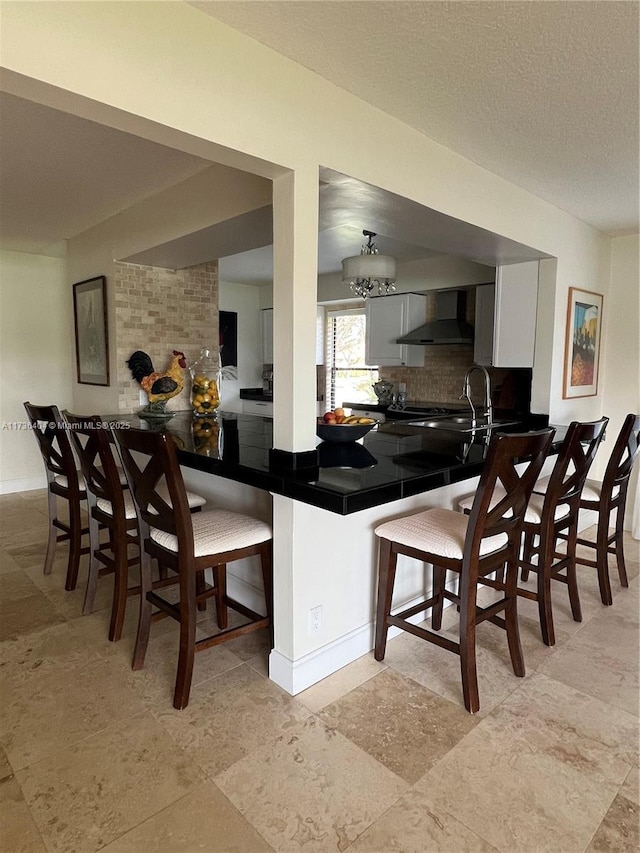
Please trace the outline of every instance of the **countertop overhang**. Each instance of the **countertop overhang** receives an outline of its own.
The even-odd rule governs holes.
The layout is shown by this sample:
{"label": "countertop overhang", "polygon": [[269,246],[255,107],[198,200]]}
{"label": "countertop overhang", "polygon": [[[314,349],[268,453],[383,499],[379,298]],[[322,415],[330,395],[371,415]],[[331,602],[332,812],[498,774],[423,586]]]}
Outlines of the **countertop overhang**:
{"label": "countertop overhang", "polygon": [[[487,442],[480,437],[471,440],[435,430],[410,428],[408,424],[394,421],[378,425],[360,441],[347,444],[319,442],[316,448],[318,466],[286,470],[274,464],[272,450],[272,419],[258,416],[219,411],[215,419],[194,419],[190,412],[179,412],[164,422],[154,423],[132,415],[118,415],[117,420],[138,428],[169,432],[175,438],[181,465],[229,479],[313,505],[339,514],[346,515],[479,476],[486,456]],[[519,432],[545,425],[540,423],[522,424],[506,427],[504,431]],[[557,427],[553,446],[556,451],[567,427]],[[202,430],[206,420],[210,428]]]}

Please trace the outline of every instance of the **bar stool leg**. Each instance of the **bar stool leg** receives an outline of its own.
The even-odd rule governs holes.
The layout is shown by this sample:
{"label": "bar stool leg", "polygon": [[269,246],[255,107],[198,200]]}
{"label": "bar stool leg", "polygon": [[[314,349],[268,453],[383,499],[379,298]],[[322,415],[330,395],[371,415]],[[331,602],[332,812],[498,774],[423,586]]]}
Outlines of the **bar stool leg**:
{"label": "bar stool leg", "polygon": [[524,660],[520,638],[517,610],[518,559],[508,561],[506,568],[505,595],[507,602],[505,609],[505,623],[509,650],[514,673],[519,677],[524,677],[526,673]]}
{"label": "bar stool leg", "polygon": [[152,606],[146,595],[152,590],[152,579],[151,558],[147,552],[141,549],[140,562],[140,607],[138,627],[132,663],[132,670],[138,670],[143,667],[149,638],[152,613]]}
{"label": "bar stool leg", "polygon": [[386,648],[388,628],[386,617],[390,614],[397,561],[397,554],[391,550],[391,542],[381,537],[379,549],[379,575],[377,607],[374,658],[379,661],[384,659]]}
{"label": "bar stool leg", "polygon": [[272,557],[272,541],[268,541],[263,548],[260,555],[265,599],[266,612],[270,622],[269,626],[270,636],[270,649],[274,648],[273,598],[273,580]]}
{"label": "bar stool leg", "polygon": [[70,531],[70,546],[66,579],[65,590],[71,591],[76,588],[78,579],[81,545],[81,538],[82,532],[80,508],[77,502],[73,501],[69,501]]}
{"label": "bar stool leg", "polygon": [[611,606],[613,603],[608,564],[608,530],[609,516],[605,518],[603,513],[600,513],[598,522],[596,542],[596,561],[597,571],[601,600],[604,605]]}
{"label": "bar stool leg", "polygon": [[207,606],[207,602],[204,598],[200,600],[200,596],[206,591],[206,583],[203,570],[196,573],[196,585],[197,607],[198,611],[206,611]]}
{"label": "bar stool leg", "polygon": [[460,662],[464,703],[467,710],[471,713],[477,713],[479,709],[479,694],[476,661],[476,602],[477,584],[475,580],[464,580],[460,578],[461,591],[459,636],[460,652]]}
{"label": "bar stool leg", "polygon": [[122,548],[117,548],[115,563],[115,583],[109,632],[109,641],[116,642],[121,639],[125,614],[128,591],[129,570],[127,553],[122,553]]}
{"label": "bar stool leg", "polygon": [[548,541],[550,537],[546,536],[544,549],[542,540],[538,552],[537,594],[539,617],[543,642],[548,646],[555,646],[555,637],[551,598],[551,581],[550,568],[553,557],[553,542]]}
{"label": "bar stool leg", "polygon": [[581,622],[582,618],[581,607],[577,582],[576,561],[576,552],[577,524],[573,524],[568,532],[567,539],[567,556],[568,560],[567,569],[567,581],[571,608],[574,621]]}
{"label": "bar stool leg", "polygon": [[213,568],[214,579],[215,585],[218,590],[215,603],[216,607],[216,616],[218,627],[222,630],[227,628],[228,624],[228,609],[225,601],[227,593],[226,576],[226,564],[221,564]]}
{"label": "bar stool leg", "polygon": [[432,629],[436,630],[440,630],[442,624],[442,620],[444,601],[444,591],[446,576],[446,570],[434,564],[433,569],[433,586],[432,595],[438,597],[431,610]]}
{"label": "bar stool leg", "polygon": [[195,652],[196,620],[196,583],[195,572],[186,570],[180,566],[180,638],[178,666],[173,704],[176,709],[183,710],[188,704],[193,671]]}
{"label": "bar stool leg", "polygon": [[47,546],[44,569],[44,574],[50,574],[52,570],[57,540],[57,530],[53,523],[56,518],[57,505],[56,502],[56,495],[48,490],[48,505],[49,527]]}
{"label": "bar stool leg", "polygon": [[96,519],[92,515],[90,510],[89,515],[89,554],[90,558],[87,583],[83,605],[83,616],[92,613],[99,575],[99,562],[94,554],[100,548],[99,533],[99,525]]}
{"label": "bar stool leg", "polygon": [[616,509],[615,542],[615,552],[618,571],[620,582],[623,587],[628,587],[629,585],[624,555],[623,541],[624,531],[624,500]]}

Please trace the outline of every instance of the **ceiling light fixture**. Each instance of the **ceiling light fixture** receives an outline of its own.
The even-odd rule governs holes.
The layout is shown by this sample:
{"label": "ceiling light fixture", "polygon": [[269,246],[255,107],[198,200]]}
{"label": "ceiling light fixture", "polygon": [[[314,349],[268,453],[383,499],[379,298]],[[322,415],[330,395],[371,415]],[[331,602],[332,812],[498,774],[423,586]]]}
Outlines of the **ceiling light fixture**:
{"label": "ceiling light fixture", "polygon": [[368,242],[362,246],[360,255],[346,258],[342,262],[342,280],[349,283],[351,289],[356,295],[365,299],[372,294],[376,285],[378,294],[383,296],[395,291],[396,267],[396,261],[393,257],[379,254],[378,250],[372,239],[377,234],[367,230],[363,230],[363,235],[368,238]]}

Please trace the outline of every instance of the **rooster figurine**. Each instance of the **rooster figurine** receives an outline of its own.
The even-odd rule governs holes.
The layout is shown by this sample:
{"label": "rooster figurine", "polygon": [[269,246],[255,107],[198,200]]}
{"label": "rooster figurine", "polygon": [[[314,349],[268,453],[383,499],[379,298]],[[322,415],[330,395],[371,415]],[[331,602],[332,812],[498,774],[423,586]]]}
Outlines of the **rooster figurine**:
{"label": "rooster figurine", "polygon": [[150,356],[144,352],[139,350],[134,352],[126,362],[134,379],[148,395],[149,404],[140,412],[140,416],[159,417],[169,417],[173,415],[165,410],[167,401],[181,392],[184,386],[183,371],[187,365],[184,353],[174,350],[172,360],[164,373],[155,372]]}

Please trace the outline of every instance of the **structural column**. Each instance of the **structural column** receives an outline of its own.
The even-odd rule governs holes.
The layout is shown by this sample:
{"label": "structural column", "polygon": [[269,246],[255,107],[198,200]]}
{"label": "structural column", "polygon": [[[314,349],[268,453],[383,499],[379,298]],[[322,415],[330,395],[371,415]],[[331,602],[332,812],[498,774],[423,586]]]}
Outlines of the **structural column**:
{"label": "structural column", "polygon": [[[317,286],[319,175],[318,166],[309,166],[287,173],[273,182],[274,233],[274,275],[273,296],[274,318],[274,451],[271,462],[294,467],[304,466],[315,459],[316,378],[315,353]],[[283,688],[292,692],[291,670],[295,659],[295,624],[300,594],[305,587],[309,565],[300,560],[300,526],[296,521],[296,501],[274,494],[273,505],[274,548],[274,647],[270,661],[270,674]]]}

